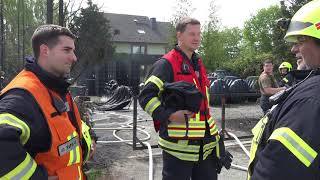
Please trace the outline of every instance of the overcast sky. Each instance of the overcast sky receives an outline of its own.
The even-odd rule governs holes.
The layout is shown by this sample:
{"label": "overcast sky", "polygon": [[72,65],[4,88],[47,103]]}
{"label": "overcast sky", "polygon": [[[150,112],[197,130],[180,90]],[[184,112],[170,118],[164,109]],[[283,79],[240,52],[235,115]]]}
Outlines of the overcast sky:
{"label": "overcast sky", "polygon": [[[175,7],[175,0],[94,0],[92,1],[100,6],[104,12],[124,14],[148,16],[150,18],[155,17],[160,21],[170,21],[173,13],[173,7]],[[259,9],[267,7],[274,4],[279,4],[279,0],[216,0],[216,4],[218,7],[218,15],[221,20],[223,26],[233,27],[237,26],[242,27],[245,20],[247,20],[251,15],[256,13]],[[209,11],[208,13],[210,0],[192,0],[192,6],[196,9],[192,15],[192,17],[199,19],[203,23],[208,20]],[[87,2],[84,0],[84,4]]]}

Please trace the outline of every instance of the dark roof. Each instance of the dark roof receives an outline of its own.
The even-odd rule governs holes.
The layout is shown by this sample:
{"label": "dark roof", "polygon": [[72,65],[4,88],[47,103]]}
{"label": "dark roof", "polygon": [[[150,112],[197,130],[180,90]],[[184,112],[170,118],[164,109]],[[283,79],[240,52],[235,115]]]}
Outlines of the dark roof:
{"label": "dark roof", "polygon": [[163,44],[168,43],[168,39],[170,23],[168,22],[159,22],[154,18],[150,18],[150,20],[147,16],[131,15],[120,14],[108,13],[104,13],[105,17],[110,21],[111,31],[114,35],[113,40],[115,42],[122,42],[145,43],[159,43]]}

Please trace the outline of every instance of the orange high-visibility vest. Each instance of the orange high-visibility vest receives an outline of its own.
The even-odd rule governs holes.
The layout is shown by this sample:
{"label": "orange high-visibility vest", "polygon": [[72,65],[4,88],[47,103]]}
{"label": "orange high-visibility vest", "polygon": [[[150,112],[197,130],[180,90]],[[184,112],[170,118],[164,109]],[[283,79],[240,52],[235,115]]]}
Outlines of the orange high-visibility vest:
{"label": "orange high-visibility vest", "polygon": [[26,90],[33,95],[44,115],[50,130],[51,136],[51,148],[46,152],[38,153],[35,158],[38,165],[43,165],[46,169],[49,176],[58,176],[60,180],[66,180],[85,179],[82,169],[82,151],[80,143],[82,137],[81,121],[79,112],[69,93],[68,93],[66,98],[68,102],[69,107],[73,107],[73,109],[80,132],[78,133],[76,129],[72,124],[67,112],[57,114],[57,111],[53,105],[51,96],[58,98],[63,102],[59,95],[53,91],[48,89],[38,78],[33,72],[23,70],[1,91],[1,95],[12,89],[17,88]]}

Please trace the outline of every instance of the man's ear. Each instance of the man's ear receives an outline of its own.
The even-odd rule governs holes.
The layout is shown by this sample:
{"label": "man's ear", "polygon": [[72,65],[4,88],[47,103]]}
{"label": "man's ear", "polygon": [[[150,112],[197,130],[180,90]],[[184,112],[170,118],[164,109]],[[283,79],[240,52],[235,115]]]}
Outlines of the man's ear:
{"label": "man's ear", "polygon": [[44,56],[48,56],[49,51],[49,47],[47,45],[43,44],[41,45],[40,46],[39,57],[40,55]]}
{"label": "man's ear", "polygon": [[181,35],[181,32],[176,32],[176,36],[178,40],[179,39]]}

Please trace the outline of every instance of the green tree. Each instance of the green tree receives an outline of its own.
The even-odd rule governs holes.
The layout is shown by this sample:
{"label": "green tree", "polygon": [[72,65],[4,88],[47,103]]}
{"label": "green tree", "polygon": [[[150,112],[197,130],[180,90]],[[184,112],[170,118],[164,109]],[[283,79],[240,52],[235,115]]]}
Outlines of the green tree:
{"label": "green tree", "polygon": [[76,40],[76,52],[78,59],[78,61],[72,69],[73,77],[78,77],[89,67],[95,66],[100,64],[110,59],[114,52],[114,47],[111,40],[112,36],[110,32],[109,33],[110,27],[109,22],[105,16],[103,12],[100,12],[96,4],[93,4],[91,0],[88,0],[88,8],[82,8],[79,16],[75,17],[73,22],[69,24],[70,30],[78,37]]}
{"label": "green tree", "polygon": [[193,8],[191,0],[176,0],[176,4],[173,8],[175,13],[173,15],[170,21],[171,25],[169,29],[169,33],[170,35],[168,37],[168,45],[167,49],[172,49],[170,48],[174,47],[177,42],[176,36],[176,32],[175,28],[177,24],[182,18],[186,17],[190,17],[195,10],[195,8]]}

